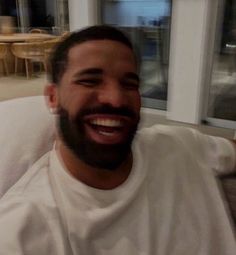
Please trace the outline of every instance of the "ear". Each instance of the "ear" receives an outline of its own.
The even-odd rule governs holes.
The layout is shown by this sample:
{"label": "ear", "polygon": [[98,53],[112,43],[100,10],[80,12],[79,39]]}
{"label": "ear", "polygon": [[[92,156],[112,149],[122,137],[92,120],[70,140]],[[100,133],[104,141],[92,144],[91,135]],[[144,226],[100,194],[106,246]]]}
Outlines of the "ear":
{"label": "ear", "polygon": [[58,93],[58,89],[56,84],[52,83],[48,84],[47,84],[44,89],[44,93],[46,100],[47,106],[51,109],[57,109],[59,105]]}

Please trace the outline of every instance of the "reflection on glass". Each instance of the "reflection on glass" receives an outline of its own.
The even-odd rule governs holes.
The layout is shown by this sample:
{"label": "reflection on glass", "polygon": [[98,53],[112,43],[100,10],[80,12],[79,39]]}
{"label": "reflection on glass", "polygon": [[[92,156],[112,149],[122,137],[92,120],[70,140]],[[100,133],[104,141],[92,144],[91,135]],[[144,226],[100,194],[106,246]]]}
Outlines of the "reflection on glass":
{"label": "reflection on glass", "polygon": [[0,16],[0,34],[10,34],[14,33],[14,18],[10,16]]}
{"label": "reflection on glass", "polygon": [[221,25],[221,32],[216,40],[214,61],[211,82],[209,101],[208,110],[208,117],[230,120],[236,120],[236,0],[226,1],[223,12],[223,17]]}
{"label": "reflection on glass", "polygon": [[102,15],[101,19],[102,23],[117,26],[126,33],[127,33],[133,42],[137,47],[141,57],[142,62],[141,67],[141,91],[143,98],[151,100],[147,106],[164,109],[166,105],[154,103],[158,101],[167,101],[167,83],[169,48],[170,13],[171,5],[170,0],[142,1],[116,1],[102,0],[101,3]]}
{"label": "reflection on glass", "polygon": [[14,18],[17,29],[14,30],[17,32],[27,32],[34,28],[43,29],[49,33],[60,34],[64,31],[68,31],[69,29],[68,1],[68,0],[15,0],[2,0],[0,3],[0,16],[10,16]]}

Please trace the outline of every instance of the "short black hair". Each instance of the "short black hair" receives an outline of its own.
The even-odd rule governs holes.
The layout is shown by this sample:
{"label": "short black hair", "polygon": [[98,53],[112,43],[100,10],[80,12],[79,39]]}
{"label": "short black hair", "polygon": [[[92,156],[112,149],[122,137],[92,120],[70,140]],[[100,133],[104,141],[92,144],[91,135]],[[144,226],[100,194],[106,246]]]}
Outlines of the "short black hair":
{"label": "short black hair", "polygon": [[49,78],[53,83],[58,84],[60,80],[66,69],[68,60],[68,53],[71,48],[79,44],[88,41],[109,39],[107,40],[117,41],[122,43],[131,49],[136,56],[133,46],[131,42],[125,34],[118,29],[114,27],[106,25],[97,25],[95,26],[91,26],[81,30],[73,32],[61,42],[57,46],[52,53],[49,62]]}

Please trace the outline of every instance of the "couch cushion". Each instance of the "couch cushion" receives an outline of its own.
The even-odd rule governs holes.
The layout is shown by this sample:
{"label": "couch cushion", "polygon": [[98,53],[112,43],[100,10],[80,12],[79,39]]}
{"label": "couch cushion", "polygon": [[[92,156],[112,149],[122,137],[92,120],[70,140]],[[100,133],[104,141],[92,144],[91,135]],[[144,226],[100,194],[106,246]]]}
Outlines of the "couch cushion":
{"label": "couch cushion", "polygon": [[45,101],[43,96],[35,96],[33,97],[29,97],[21,98],[0,102],[0,119],[1,117],[0,133],[0,197],[5,193],[7,189],[13,185],[35,161],[41,157],[45,153],[52,148],[54,137],[54,118],[49,112],[46,106]]}

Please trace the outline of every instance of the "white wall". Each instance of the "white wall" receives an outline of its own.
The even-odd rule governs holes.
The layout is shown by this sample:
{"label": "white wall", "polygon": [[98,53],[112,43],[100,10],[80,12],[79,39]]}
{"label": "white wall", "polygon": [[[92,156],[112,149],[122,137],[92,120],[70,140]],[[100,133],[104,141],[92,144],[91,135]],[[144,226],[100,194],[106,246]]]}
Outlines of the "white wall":
{"label": "white wall", "polygon": [[[168,108],[168,119],[192,123],[199,123],[202,115],[204,80],[205,69],[208,58],[207,49],[209,37],[208,34],[209,15],[212,10],[212,0],[173,0],[173,7],[171,31],[169,78],[169,90],[167,106]],[[213,1],[217,4],[217,0]]]}
{"label": "white wall", "polygon": [[96,1],[94,0],[68,0],[69,14],[69,21],[70,31],[71,31],[82,28],[86,26],[93,25],[97,23],[97,19],[98,13],[97,15]]}

